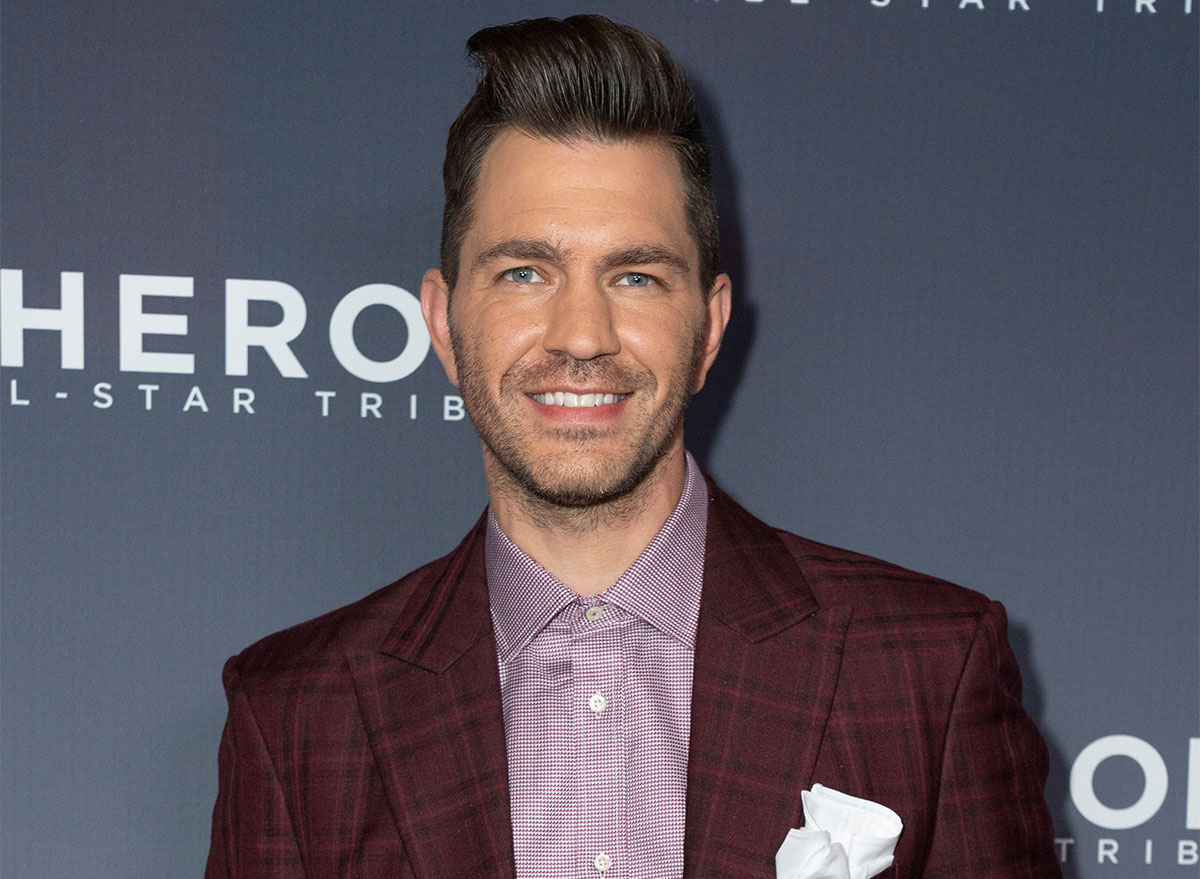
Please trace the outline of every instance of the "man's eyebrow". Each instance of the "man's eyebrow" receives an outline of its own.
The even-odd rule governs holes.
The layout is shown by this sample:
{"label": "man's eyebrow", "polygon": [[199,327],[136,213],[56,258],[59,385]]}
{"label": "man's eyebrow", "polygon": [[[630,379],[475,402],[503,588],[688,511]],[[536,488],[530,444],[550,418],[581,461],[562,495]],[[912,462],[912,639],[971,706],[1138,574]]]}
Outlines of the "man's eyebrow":
{"label": "man's eyebrow", "polygon": [[[478,270],[497,260],[506,259],[564,263],[571,254],[545,238],[514,238],[493,243],[482,250],[472,259],[471,270]],[[692,268],[688,261],[674,249],[654,244],[640,244],[619,249],[606,254],[599,265],[603,271],[624,266],[665,265],[687,275]]]}
{"label": "man's eyebrow", "polygon": [[478,252],[472,261],[471,270],[477,270],[496,260],[503,259],[562,262],[565,255],[559,247],[545,239],[534,239],[514,238],[495,243]]}
{"label": "man's eyebrow", "polygon": [[607,254],[602,261],[602,267],[608,269],[626,266],[651,265],[664,265],[674,269],[683,274],[690,274],[691,267],[686,259],[673,249],[657,245],[647,244],[624,248]]}

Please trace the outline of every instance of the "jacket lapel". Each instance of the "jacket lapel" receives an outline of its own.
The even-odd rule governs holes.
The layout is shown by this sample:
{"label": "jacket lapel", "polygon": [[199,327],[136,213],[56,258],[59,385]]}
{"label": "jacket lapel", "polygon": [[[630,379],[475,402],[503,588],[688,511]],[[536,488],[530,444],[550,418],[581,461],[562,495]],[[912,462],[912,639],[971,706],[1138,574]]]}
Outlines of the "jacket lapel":
{"label": "jacket lapel", "polygon": [[685,877],[774,876],[774,855],[789,829],[801,821],[801,791],[809,786],[837,682],[845,634],[850,616],[849,607],[820,608],[794,559],[774,531],[744,511],[711,483],[703,592],[698,626],[691,716],[684,871]]}
{"label": "jacket lapel", "polygon": [[[708,534],[694,673],[685,837],[685,877],[773,876],[773,858],[788,829],[801,821],[801,790],[809,786],[837,681],[849,608],[819,606],[794,559],[774,532],[742,509],[710,482]],[[421,879],[475,875],[515,878],[504,731],[495,644],[488,610],[482,520],[455,551],[413,585],[394,627],[379,651],[348,655],[369,740],[413,871]]]}
{"label": "jacket lapel", "polygon": [[486,875],[510,879],[515,876],[509,805],[506,752],[495,643],[488,609],[482,520],[456,550],[414,585],[393,629],[379,651],[348,656],[369,740],[410,864],[419,879]]}

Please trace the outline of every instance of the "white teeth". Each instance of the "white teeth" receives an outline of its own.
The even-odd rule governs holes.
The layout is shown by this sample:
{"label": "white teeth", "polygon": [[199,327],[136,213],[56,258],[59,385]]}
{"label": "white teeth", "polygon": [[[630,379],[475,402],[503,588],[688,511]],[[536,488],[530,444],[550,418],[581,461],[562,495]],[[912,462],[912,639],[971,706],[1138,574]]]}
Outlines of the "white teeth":
{"label": "white teeth", "polygon": [[594,407],[606,404],[611,404],[625,398],[627,395],[607,393],[586,393],[581,395],[570,392],[557,391],[531,395],[535,401],[545,405],[554,405],[569,408]]}

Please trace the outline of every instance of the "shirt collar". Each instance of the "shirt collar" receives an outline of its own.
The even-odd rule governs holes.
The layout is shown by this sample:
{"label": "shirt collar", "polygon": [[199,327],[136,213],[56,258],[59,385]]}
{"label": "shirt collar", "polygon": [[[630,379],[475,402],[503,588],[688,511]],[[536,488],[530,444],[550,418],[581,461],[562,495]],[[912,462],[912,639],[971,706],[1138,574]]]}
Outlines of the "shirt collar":
{"label": "shirt collar", "polygon": [[485,540],[485,558],[490,608],[501,661],[507,661],[531,641],[551,619],[572,603],[610,603],[640,618],[692,650],[694,644],[703,575],[704,548],[707,520],[707,494],[705,480],[690,453],[686,453],[686,478],[681,496],[670,516],[636,560],[615,583],[595,599],[583,599],[526,554],[505,535],[489,508]]}

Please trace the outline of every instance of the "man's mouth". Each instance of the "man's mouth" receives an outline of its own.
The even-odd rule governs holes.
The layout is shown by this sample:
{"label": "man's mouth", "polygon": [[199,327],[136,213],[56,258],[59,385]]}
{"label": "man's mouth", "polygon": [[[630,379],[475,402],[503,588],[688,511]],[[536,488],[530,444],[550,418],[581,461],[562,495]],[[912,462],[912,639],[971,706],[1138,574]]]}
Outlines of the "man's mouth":
{"label": "man's mouth", "polygon": [[530,395],[533,400],[544,405],[558,406],[569,408],[587,408],[616,403],[626,398],[629,394],[599,393],[590,393],[578,394],[571,392],[556,391]]}

